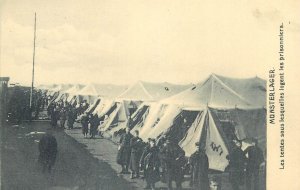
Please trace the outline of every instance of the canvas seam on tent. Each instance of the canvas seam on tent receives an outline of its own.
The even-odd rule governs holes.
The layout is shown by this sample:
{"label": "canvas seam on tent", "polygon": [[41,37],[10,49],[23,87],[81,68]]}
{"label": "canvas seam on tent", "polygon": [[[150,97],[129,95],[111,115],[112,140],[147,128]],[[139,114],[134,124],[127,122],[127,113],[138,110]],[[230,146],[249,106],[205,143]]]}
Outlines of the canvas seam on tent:
{"label": "canvas seam on tent", "polygon": [[142,89],[148,97],[152,100],[154,99],[152,95],[148,92],[141,81],[139,81],[139,85],[143,88]]}
{"label": "canvas seam on tent", "polygon": [[231,88],[221,81],[217,76],[213,74],[212,76],[218,81],[216,82],[218,82],[230,92],[232,93],[243,101],[248,105],[250,105],[250,104],[246,99],[241,96]]}

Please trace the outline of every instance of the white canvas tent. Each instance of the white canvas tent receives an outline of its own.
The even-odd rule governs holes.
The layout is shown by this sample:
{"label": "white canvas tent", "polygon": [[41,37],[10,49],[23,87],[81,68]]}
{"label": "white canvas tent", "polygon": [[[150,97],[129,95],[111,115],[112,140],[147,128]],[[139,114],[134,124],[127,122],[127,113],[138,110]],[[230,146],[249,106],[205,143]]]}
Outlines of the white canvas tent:
{"label": "white canvas tent", "polygon": [[[179,143],[186,153],[187,157],[196,151],[195,143],[199,142],[206,148],[206,152],[209,158],[210,168],[216,170],[224,171],[228,163],[226,157],[232,149],[234,145],[232,140],[238,139],[241,140],[246,140],[250,138],[257,138],[259,142],[259,146],[265,151],[265,139],[266,135],[265,120],[266,113],[264,109],[228,109],[230,110],[222,109],[214,109],[209,107],[206,109],[197,111],[197,117],[187,129],[184,136]],[[176,120],[172,125],[172,127],[164,132],[168,135],[172,130],[174,135],[179,127],[175,125]],[[244,137],[240,139],[239,135],[244,135]],[[189,112],[192,110],[182,110]]]}
{"label": "white canvas tent", "polygon": [[59,85],[54,85],[54,87],[48,90],[51,92],[58,92],[66,90],[70,88],[71,87],[73,86],[70,84],[57,84]]}
{"label": "white canvas tent", "polygon": [[[206,147],[207,154],[211,162],[209,168],[223,171],[228,163],[226,156],[231,149],[229,139],[230,131],[232,126],[234,126],[234,131],[240,139],[252,138],[253,137],[258,138],[260,146],[265,150],[265,100],[265,81],[259,78],[245,79],[233,79],[219,76],[212,74],[206,81],[167,99],[161,101],[150,107],[151,109],[146,110],[147,105],[141,106],[134,116],[138,116],[144,108],[145,115],[139,116],[140,120],[136,122],[135,129],[139,129],[141,138],[145,140],[150,137],[155,139],[163,134],[177,137],[187,156],[193,153],[196,149],[195,142],[202,141]],[[250,96],[247,92],[251,93]],[[184,122],[185,117],[186,123]]]}
{"label": "white canvas tent", "polygon": [[103,84],[99,84],[91,83],[83,88],[78,92],[77,93],[82,99],[87,101],[89,104],[93,104],[99,97],[104,98],[114,98],[123,92],[126,88],[126,86],[119,85]]}
{"label": "white canvas tent", "polygon": [[113,102],[112,100],[114,99],[124,91],[125,91],[127,87],[123,85],[100,84],[99,84],[91,84],[85,87],[77,93],[77,102],[79,102],[82,100],[86,100],[90,105],[86,111],[90,113],[96,114],[96,113],[101,117],[103,116],[102,111],[109,108],[108,106],[113,106]]}
{"label": "white canvas tent", "polygon": [[141,101],[119,100],[121,99],[117,100],[114,100],[110,102],[108,102],[107,107],[106,105],[102,111],[102,112],[101,116],[104,117],[105,115],[109,117],[105,123],[105,126],[102,126],[102,131],[106,131],[111,137],[115,132],[117,132],[122,129],[124,129],[127,125],[128,119],[131,113],[131,110],[136,110],[137,106],[141,104]]}
{"label": "white canvas tent", "polygon": [[[254,107],[252,108],[260,107],[260,108],[265,106],[265,101],[261,101],[265,98],[265,85],[262,84],[263,80],[258,78],[244,79],[233,79],[222,77],[213,74],[204,82],[181,93],[177,95],[167,99],[166,99],[161,102],[168,104],[174,104],[187,107],[204,107],[208,106],[216,108],[233,108],[237,107],[241,108],[245,108]],[[249,98],[253,96],[261,100],[256,102],[254,98]],[[231,81],[230,85],[222,80],[228,79],[226,81]],[[251,95],[246,95],[246,91],[251,91]]]}
{"label": "white canvas tent", "polygon": [[76,101],[74,100],[78,99],[78,93],[83,87],[84,89],[84,85],[80,84],[76,84],[72,86],[72,87],[65,91],[65,94],[67,94],[67,101],[71,103],[72,105],[73,101]]}
{"label": "white canvas tent", "polygon": [[111,107],[113,107],[113,106],[115,102],[113,99],[107,98],[103,98],[97,106],[93,112],[93,114],[98,114],[98,116],[102,117],[104,114],[108,112]]}
{"label": "white canvas tent", "polygon": [[47,89],[47,95],[51,95],[50,96],[54,94],[56,92],[54,90],[58,87],[56,86],[60,86],[58,84],[54,84],[52,85],[46,85],[45,89],[46,87]]}
{"label": "white canvas tent", "polygon": [[60,85],[55,85],[55,87],[48,90],[48,94],[46,94],[52,96],[51,102],[54,101],[59,100],[64,97],[62,97],[65,90],[67,90],[73,86],[70,84],[58,84]]}
{"label": "white canvas tent", "polygon": [[226,137],[223,136],[222,131],[215,123],[212,117],[209,109],[205,109],[207,110],[199,111],[197,117],[189,129],[185,136],[185,138],[180,141],[179,145],[182,147],[186,154],[186,156],[190,156],[192,154],[196,151],[195,143],[200,142],[205,148],[208,156],[210,169],[224,171],[227,165],[228,165],[228,161],[226,157],[229,153],[229,146],[226,142]]}
{"label": "white canvas tent", "polygon": [[58,91],[58,95],[56,99],[55,98],[55,102],[63,101],[63,102],[67,101],[69,94],[67,93],[66,92],[71,89],[72,89],[74,85],[69,84],[71,85],[66,85]]}
{"label": "white canvas tent", "polygon": [[158,101],[160,100],[171,96],[177,94],[191,86],[192,85],[180,85],[168,83],[167,82],[161,83],[153,83],[141,81],[138,81],[138,82],[134,84],[130,87],[118,97],[118,99],[136,101],[144,101],[142,102],[148,101],[146,102],[153,101]]}
{"label": "white canvas tent", "polygon": [[46,95],[48,94],[49,89],[54,88],[54,85],[39,85],[35,88],[38,90],[39,90]]}
{"label": "white canvas tent", "polygon": [[185,85],[178,85],[167,83],[153,83],[140,81],[135,83],[119,96],[117,98],[114,103],[116,109],[109,115],[109,119],[105,126],[102,130],[108,131],[112,136],[116,132],[128,126],[129,116],[140,106],[142,102],[146,102],[150,103],[151,102],[158,101],[164,98],[169,97],[182,91],[186,89],[191,86]]}
{"label": "white canvas tent", "polygon": [[45,90],[43,91],[47,90],[47,91],[52,88],[53,88],[53,85],[38,85],[36,88],[40,90]]}

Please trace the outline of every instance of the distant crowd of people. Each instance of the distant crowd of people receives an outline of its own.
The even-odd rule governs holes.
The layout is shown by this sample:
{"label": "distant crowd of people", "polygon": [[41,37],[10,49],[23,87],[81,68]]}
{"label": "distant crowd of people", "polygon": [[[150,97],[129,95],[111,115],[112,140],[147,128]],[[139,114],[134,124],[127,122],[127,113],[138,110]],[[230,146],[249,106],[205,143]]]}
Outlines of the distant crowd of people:
{"label": "distant crowd of people", "polygon": [[[216,181],[210,182],[208,177],[209,169],[209,161],[205,149],[205,144],[197,143],[195,145],[197,151],[190,156],[189,159],[186,159],[184,150],[180,147],[174,138],[163,136],[157,140],[155,139],[149,138],[147,143],[144,143],[140,137],[138,131],[134,131],[134,135],[131,135],[130,128],[126,128],[126,133],[121,136],[119,144],[117,159],[117,163],[121,165],[121,174],[131,174],[131,178],[140,178],[140,171],[143,171],[143,178],[145,179],[146,183],[145,189],[155,189],[155,183],[159,181],[167,183],[168,189],[172,189],[172,182],[175,181],[177,189],[181,189],[185,174],[190,174],[190,185],[193,189],[208,190],[214,187],[211,186],[217,185]],[[227,157],[229,164],[226,169],[229,173],[229,179],[233,190],[239,190],[246,180],[246,190],[259,189],[259,173],[260,165],[264,162],[264,158],[262,150],[259,147],[256,139],[253,139],[252,146],[249,146],[244,152],[241,148],[241,141],[235,141],[235,146]]]}
{"label": "distant crowd of people", "polygon": [[[89,105],[86,101],[81,102],[78,104],[76,103],[72,104],[67,102],[59,101],[57,102],[51,102],[48,107],[47,111],[49,116],[51,120],[50,121],[51,126],[55,129],[58,128],[63,129],[73,129],[74,127],[74,123],[76,122],[81,123],[82,133],[85,139],[86,138],[90,137],[89,138],[93,139],[98,135],[102,138],[102,134],[99,126],[108,118],[104,116],[100,118],[97,113],[94,114],[88,111]],[[67,125],[67,128],[66,127],[65,125]]]}

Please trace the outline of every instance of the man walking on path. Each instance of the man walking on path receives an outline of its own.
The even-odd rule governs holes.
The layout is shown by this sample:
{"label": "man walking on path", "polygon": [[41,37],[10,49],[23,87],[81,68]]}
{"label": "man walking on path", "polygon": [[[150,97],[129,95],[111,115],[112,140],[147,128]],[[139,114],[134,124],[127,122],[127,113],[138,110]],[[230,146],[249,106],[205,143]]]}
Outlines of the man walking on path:
{"label": "man walking on path", "polygon": [[77,116],[75,109],[70,106],[67,114],[67,123],[68,129],[73,129],[73,126]]}
{"label": "man walking on path", "polygon": [[66,109],[64,108],[62,108],[60,112],[60,127],[63,129],[65,129],[65,124],[67,117]]}
{"label": "man walking on path", "polygon": [[141,138],[139,138],[139,131],[136,130],[134,133],[135,136],[132,139],[131,137],[130,144],[131,150],[130,163],[131,175],[131,179],[135,178],[139,178],[139,169],[140,171],[139,164],[140,158],[143,150],[144,144]]}
{"label": "man walking on path", "polygon": [[126,133],[121,136],[119,143],[119,145],[117,157],[117,163],[121,165],[122,167],[121,174],[128,174],[128,167],[130,159],[130,155],[131,151],[130,147],[130,143],[132,136],[129,128],[126,128]]}
{"label": "man walking on path", "polygon": [[88,133],[88,129],[89,121],[88,113],[86,113],[81,117],[81,121],[80,119],[82,126],[82,132],[84,136],[84,138],[87,138]]}
{"label": "man walking on path", "polygon": [[57,152],[57,142],[55,137],[51,134],[50,129],[48,129],[48,130],[44,136],[41,139],[39,143],[39,162],[42,166],[42,170],[44,173],[47,169],[50,174],[52,168],[55,163]]}
{"label": "man walking on path", "polygon": [[59,112],[58,107],[55,107],[53,110],[52,114],[51,112],[51,126],[55,129],[57,127],[57,123],[59,118]]}
{"label": "man walking on path", "polygon": [[97,129],[100,123],[100,120],[97,113],[96,115],[95,113],[94,117],[91,113],[90,122],[90,137],[91,139],[95,138],[96,132],[97,134]]}

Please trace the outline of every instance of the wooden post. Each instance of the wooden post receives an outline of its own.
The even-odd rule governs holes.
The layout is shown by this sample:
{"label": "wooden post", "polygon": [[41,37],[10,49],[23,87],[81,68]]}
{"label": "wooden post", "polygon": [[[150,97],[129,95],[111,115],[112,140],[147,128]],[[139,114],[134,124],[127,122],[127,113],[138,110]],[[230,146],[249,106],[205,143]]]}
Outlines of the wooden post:
{"label": "wooden post", "polygon": [[33,60],[32,75],[32,82],[31,86],[30,101],[30,108],[32,109],[33,94],[34,84],[34,74],[35,58],[35,49],[36,33],[36,14],[35,12],[34,27],[34,34],[33,49]]}

